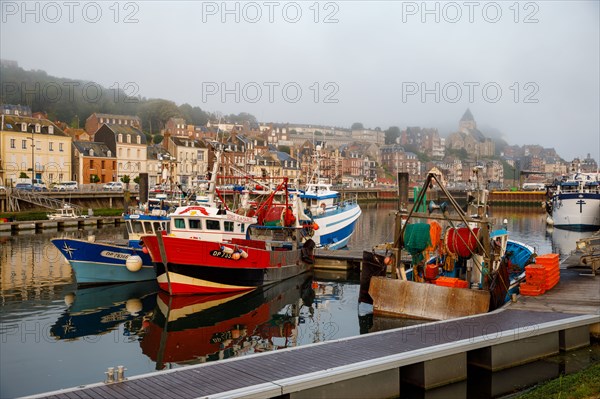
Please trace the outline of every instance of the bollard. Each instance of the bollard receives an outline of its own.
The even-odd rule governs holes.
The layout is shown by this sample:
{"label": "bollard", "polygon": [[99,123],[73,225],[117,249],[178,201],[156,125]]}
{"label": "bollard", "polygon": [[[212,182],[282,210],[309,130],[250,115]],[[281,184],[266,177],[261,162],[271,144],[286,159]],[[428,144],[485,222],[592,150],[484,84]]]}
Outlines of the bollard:
{"label": "bollard", "polygon": [[117,381],[120,382],[124,381],[126,379],[124,375],[125,370],[128,370],[123,366],[121,365],[117,367]]}
{"label": "bollard", "polygon": [[108,367],[107,372],[104,373],[107,375],[105,382],[107,384],[113,383],[115,382],[114,375],[114,367]]}

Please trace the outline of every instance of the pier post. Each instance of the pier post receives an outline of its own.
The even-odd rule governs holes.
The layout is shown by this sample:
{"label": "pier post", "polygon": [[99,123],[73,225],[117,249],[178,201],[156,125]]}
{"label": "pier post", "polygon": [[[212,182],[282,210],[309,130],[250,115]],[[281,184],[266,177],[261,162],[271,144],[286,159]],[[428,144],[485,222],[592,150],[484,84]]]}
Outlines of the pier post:
{"label": "pier post", "polygon": [[408,202],[409,180],[409,174],[405,172],[398,172],[398,192],[399,210],[408,210]]}
{"label": "pier post", "polygon": [[144,204],[148,202],[148,173],[140,173],[139,176],[139,200],[140,204]]}

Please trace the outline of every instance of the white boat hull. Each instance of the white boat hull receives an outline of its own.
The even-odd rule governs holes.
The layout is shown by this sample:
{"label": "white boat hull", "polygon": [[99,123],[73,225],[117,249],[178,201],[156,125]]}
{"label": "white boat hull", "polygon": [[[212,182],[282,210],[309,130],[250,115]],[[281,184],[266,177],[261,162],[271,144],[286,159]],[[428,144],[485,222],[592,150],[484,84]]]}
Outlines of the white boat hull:
{"label": "white boat hull", "polygon": [[586,230],[587,229],[595,229],[600,228],[600,194],[592,193],[561,193],[556,196],[554,201],[553,208],[552,217],[555,227]]}

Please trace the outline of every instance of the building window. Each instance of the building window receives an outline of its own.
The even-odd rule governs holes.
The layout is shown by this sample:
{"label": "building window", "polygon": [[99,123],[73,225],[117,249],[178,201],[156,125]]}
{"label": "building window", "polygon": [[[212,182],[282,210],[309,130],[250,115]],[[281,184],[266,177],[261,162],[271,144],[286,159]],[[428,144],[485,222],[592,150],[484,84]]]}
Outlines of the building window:
{"label": "building window", "polygon": [[127,141],[127,143],[131,143],[131,136],[129,133],[126,137]]}
{"label": "building window", "polygon": [[35,131],[36,133],[40,133],[41,131],[41,126],[40,124],[36,124],[35,127]]}
{"label": "building window", "polygon": [[22,149],[27,149],[27,140],[22,140]]}
{"label": "building window", "polygon": [[49,127],[48,125],[48,132],[49,134],[53,134],[54,132],[54,126],[50,125]]}
{"label": "building window", "polygon": [[141,144],[141,136],[138,135],[137,138],[137,144]]}
{"label": "building window", "polygon": [[63,143],[59,143],[59,151],[61,152],[65,151],[63,149]]}
{"label": "building window", "polygon": [[21,130],[22,132],[26,132],[27,130],[27,124],[25,123],[21,123]]}
{"label": "building window", "polygon": [[14,148],[12,149],[16,148],[16,140],[14,139],[10,139],[10,148]]}
{"label": "building window", "polygon": [[53,151],[53,142],[49,142],[49,151]]}
{"label": "building window", "polygon": [[122,134],[118,134],[118,141],[120,144],[123,140],[123,138]]}

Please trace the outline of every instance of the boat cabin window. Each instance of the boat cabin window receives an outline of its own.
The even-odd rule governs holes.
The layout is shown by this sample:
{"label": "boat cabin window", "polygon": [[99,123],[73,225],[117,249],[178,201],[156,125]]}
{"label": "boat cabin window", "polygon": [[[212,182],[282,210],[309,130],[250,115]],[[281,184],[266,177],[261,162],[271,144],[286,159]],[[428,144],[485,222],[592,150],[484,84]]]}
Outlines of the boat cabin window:
{"label": "boat cabin window", "polygon": [[242,223],[240,225],[240,230],[243,234],[245,231],[245,225],[246,224]]}
{"label": "boat cabin window", "polygon": [[190,229],[196,229],[200,230],[201,228],[201,220],[197,219],[188,219]]}
{"label": "boat cabin window", "polygon": [[136,222],[132,222],[132,232],[135,233],[139,234],[143,234],[143,227],[141,222],[135,221]]}
{"label": "boat cabin window", "polygon": [[145,222],[144,223],[144,227],[145,233],[150,234],[152,234],[152,226],[151,222],[147,221]]}
{"label": "boat cabin window", "polygon": [[206,229],[209,230],[221,230],[220,223],[218,220],[206,220]]}
{"label": "boat cabin window", "polygon": [[165,230],[165,228],[164,223],[156,222],[153,223],[153,229],[155,234],[158,231]]}
{"label": "boat cabin window", "polygon": [[233,232],[234,230],[234,222],[230,221],[224,221],[224,231],[229,232]]}
{"label": "boat cabin window", "polygon": [[179,228],[184,229],[185,227],[185,220],[182,218],[177,218],[175,219],[174,220],[174,224],[175,228]]}

